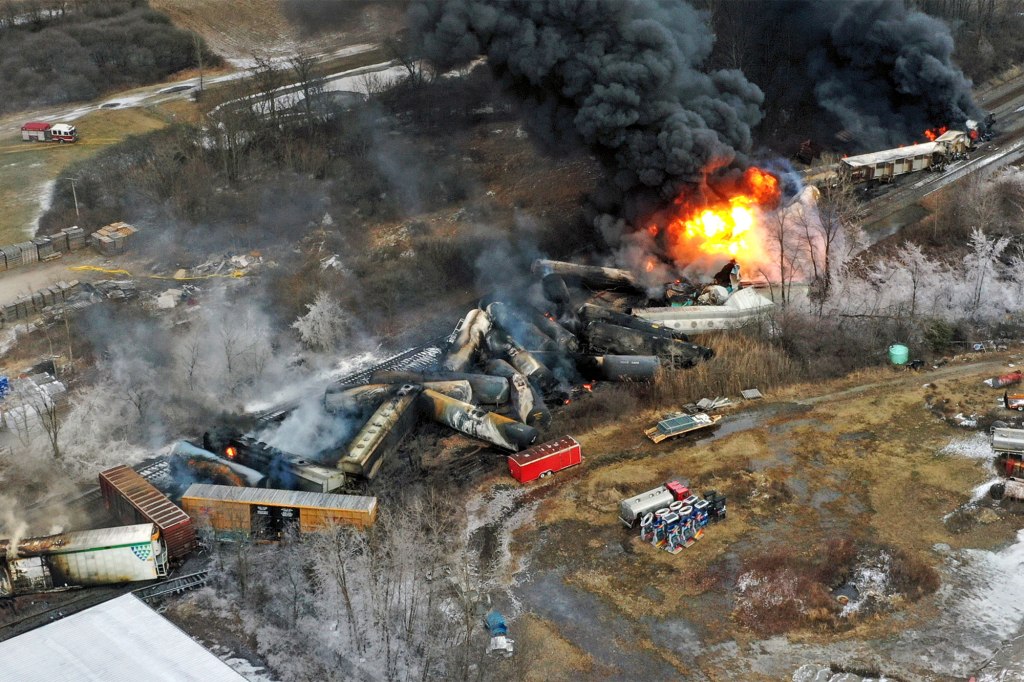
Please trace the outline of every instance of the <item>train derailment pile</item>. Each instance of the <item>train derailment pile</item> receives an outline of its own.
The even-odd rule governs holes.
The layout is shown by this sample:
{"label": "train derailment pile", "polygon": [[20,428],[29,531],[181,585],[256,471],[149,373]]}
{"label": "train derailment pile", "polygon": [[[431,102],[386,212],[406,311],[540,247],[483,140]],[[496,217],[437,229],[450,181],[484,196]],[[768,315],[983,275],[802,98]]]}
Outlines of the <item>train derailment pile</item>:
{"label": "train derailment pile", "polygon": [[[256,425],[247,433],[217,427],[204,434],[202,446],[182,443],[190,469],[218,469],[219,480],[197,477],[207,483],[229,483],[244,471],[246,481],[240,485],[332,493],[374,481],[382,465],[421,421],[433,421],[508,453],[517,453],[536,444],[551,422],[551,410],[593,389],[595,381],[649,382],[662,372],[689,368],[714,356],[711,349],[691,342],[681,327],[698,330],[738,327],[769,311],[773,303],[740,283],[733,262],[719,284],[702,286],[678,280],[653,293],[627,270],[538,259],[531,268],[538,278],[525,297],[515,300],[485,300],[468,312],[448,337],[409,350],[329,384],[322,396],[324,419],[359,425],[353,436],[304,457],[269,445],[302,401],[275,406],[256,415]],[[657,321],[641,317],[641,313],[659,317]]]}
{"label": "train derailment pile", "polygon": [[[655,295],[627,270],[538,259],[532,266],[537,279],[524,297],[514,300],[485,300],[466,314],[429,362],[419,362],[414,368],[392,361],[327,386],[323,400],[324,410],[340,418],[361,420],[362,428],[347,442],[314,458],[321,463],[330,462],[350,480],[372,481],[384,461],[421,419],[434,421],[506,452],[516,453],[535,444],[551,422],[551,410],[592,389],[595,381],[652,381],[660,372],[686,369],[713,357],[714,350],[691,342],[683,327],[699,330],[736,327],[766,312],[773,304],[755,291],[741,288],[738,279],[704,287],[676,281]],[[734,296],[749,303],[738,308],[726,305]],[[640,312],[660,316],[657,321],[640,317]],[[287,414],[275,412],[274,420],[282,421]],[[234,440],[228,447],[240,448]]]}

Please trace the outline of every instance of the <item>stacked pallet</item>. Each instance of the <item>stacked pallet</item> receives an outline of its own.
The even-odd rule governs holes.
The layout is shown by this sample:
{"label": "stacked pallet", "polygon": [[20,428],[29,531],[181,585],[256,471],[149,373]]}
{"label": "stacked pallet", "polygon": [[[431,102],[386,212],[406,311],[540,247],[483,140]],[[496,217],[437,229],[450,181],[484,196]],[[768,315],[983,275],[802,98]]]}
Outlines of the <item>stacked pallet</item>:
{"label": "stacked pallet", "polygon": [[46,237],[39,237],[32,240],[0,247],[0,271],[6,270],[40,261],[46,261],[58,258],[64,253],[83,248],[86,243],[85,234],[82,228],[75,226],[70,228],[65,228],[53,235]]}
{"label": "stacked pallet", "polygon": [[8,324],[31,316],[42,311],[49,306],[57,305],[72,298],[79,288],[80,284],[77,279],[70,282],[60,281],[51,286],[21,297],[10,303],[0,307],[0,320]]}
{"label": "stacked pallet", "polygon": [[115,222],[101,228],[90,235],[91,244],[103,255],[114,255],[124,253],[127,249],[129,238],[138,231],[135,227],[123,222]]}

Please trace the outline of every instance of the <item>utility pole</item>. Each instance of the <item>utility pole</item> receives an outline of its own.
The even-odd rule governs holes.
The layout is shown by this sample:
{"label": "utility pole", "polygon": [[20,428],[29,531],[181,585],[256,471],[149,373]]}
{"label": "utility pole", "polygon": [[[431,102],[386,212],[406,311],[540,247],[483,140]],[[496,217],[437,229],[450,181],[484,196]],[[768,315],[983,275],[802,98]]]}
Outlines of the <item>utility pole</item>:
{"label": "utility pole", "polygon": [[79,208],[77,200],[77,194],[75,188],[75,182],[74,178],[67,178],[63,178],[70,181],[72,186],[73,195],[76,213],[76,218],[80,224],[80,217]]}

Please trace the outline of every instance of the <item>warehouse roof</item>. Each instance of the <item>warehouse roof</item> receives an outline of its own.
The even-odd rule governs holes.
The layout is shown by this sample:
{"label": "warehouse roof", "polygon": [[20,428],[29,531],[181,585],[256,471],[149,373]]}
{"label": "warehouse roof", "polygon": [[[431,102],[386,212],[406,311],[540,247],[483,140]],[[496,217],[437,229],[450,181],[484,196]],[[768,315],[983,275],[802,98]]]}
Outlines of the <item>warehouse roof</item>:
{"label": "warehouse roof", "polygon": [[186,634],[134,596],[129,594],[106,602],[0,643],[0,660],[4,660],[2,678],[27,682],[69,680],[80,682],[136,682],[142,678],[150,682],[244,682],[244,678]]}
{"label": "warehouse roof", "polygon": [[228,486],[195,483],[191,485],[181,498],[219,500],[294,507],[306,507],[361,511],[372,512],[376,507],[378,498],[370,496],[342,495],[337,494]]}
{"label": "warehouse roof", "polygon": [[910,158],[931,155],[945,146],[935,142],[923,143],[844,158],[841,163],[851,167],[869,166],[905,158]]}

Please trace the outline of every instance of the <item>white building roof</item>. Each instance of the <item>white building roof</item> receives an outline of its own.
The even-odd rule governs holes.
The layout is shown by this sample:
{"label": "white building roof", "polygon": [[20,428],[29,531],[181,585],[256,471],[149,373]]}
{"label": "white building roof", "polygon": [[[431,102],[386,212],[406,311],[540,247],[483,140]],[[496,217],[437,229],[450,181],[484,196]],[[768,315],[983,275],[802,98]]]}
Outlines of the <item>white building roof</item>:
{"label": "white building roof", "polygon": [[56,682],[66,680],[84,682],[245,682],[244,678],[185,633],[130,593],[0,643],[0,680],[17,680],[21,682]]}

